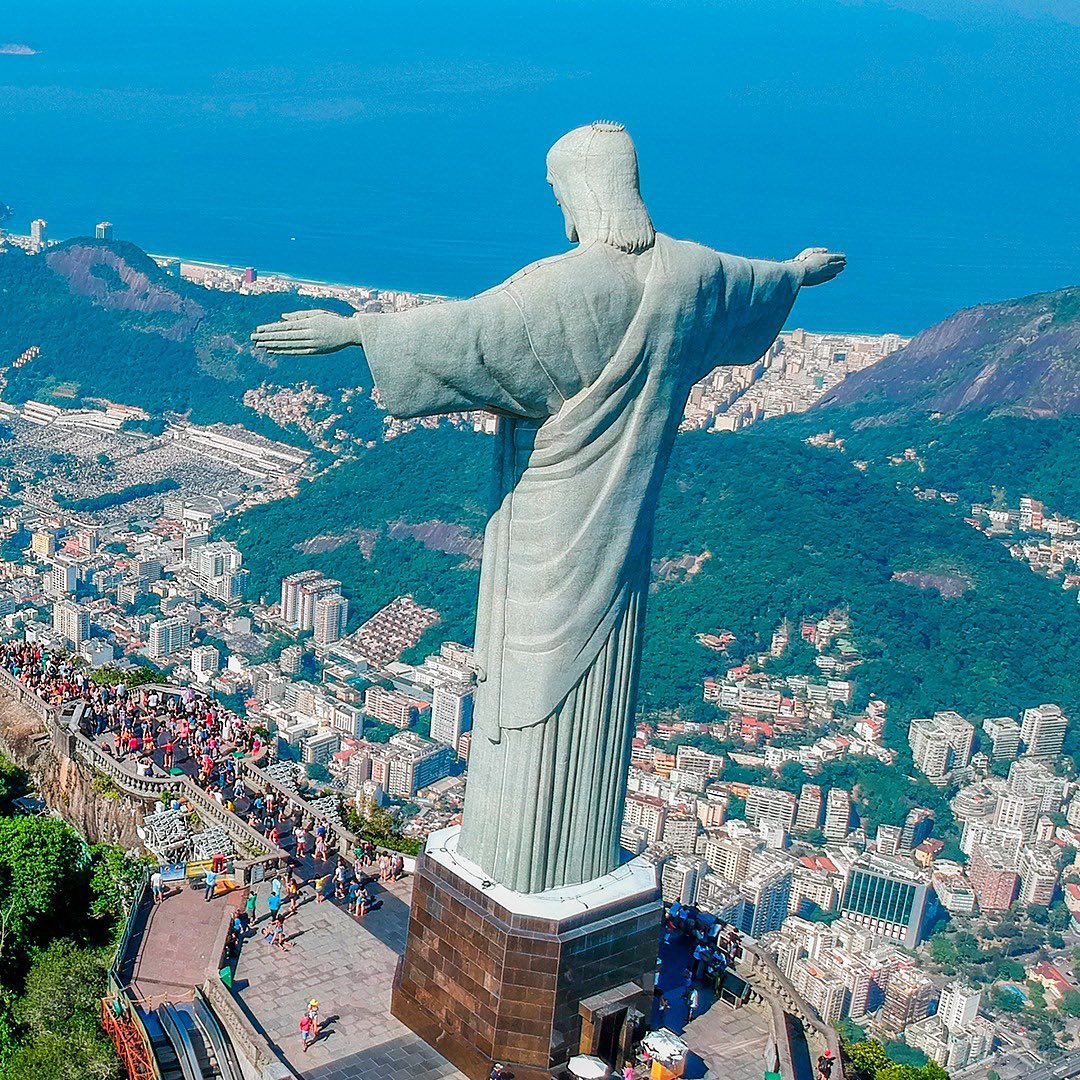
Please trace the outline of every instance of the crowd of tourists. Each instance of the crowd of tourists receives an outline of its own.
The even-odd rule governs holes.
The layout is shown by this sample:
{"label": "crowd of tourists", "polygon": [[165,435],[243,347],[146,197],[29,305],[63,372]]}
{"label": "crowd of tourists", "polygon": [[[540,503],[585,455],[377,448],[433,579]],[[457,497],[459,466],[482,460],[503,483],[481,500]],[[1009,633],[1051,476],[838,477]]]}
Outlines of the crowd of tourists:
{"label": "crowd of tourists", "polygon": [[39,645],[20,640],[0,642],[0,665],[49,706],[58,708],[79,700],[86,705],[81,718],[81,731],[106,753],[127,764],[138,775],[187,774],[211,793],[222,794],[236,790],[236,757],[259,753],[263,745],[260,735],[242,718],[190,687],[170,692],[150,686],[107,685],[93,681],[85,669],[75,664],[70,656],[53,654]]}

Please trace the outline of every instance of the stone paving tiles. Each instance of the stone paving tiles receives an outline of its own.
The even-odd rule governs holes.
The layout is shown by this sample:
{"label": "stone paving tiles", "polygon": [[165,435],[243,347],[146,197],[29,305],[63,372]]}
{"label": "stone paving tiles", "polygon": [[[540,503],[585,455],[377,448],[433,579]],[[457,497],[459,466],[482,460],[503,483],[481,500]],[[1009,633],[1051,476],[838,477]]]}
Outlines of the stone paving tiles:
{"label": "stone paving tiles", "polygon": [[[279,1049],[284,1061],[304,1080],[401,1080],[464,1080],[454,1067],[390,1014],[390,997],[395,968],[405,942],[411,879],[371,888],[379,905],[360,922],[331,900],[315,903],[310,885],[303,890],[304,899],[296,916],[285,920],[291,948],[286,953],[272,948],[259,934],[245,941],[236,969],[234,990],[247,1013]],[[322,1033],[306,1054],[301,1050],[298,1023],[311,997],[319,1000]],[[266,904],[268,885],[260,885],[257,929],[262,930],[268,918]]]}

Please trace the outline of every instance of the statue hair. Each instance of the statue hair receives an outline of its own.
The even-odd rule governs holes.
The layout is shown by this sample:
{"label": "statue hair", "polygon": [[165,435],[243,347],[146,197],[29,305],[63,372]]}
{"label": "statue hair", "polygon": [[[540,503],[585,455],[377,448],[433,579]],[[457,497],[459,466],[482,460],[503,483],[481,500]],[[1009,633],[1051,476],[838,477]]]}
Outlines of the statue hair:
{"label": "statue hair", "polygon": [[655,241],[655,230],[640,194],[637,156],[633,142],[622,124],[604,120],[574,129],[558,140],[547,154],[548,170],[561,200],[569,212],[581,244],[598,241],[629,253],[640,253],[652,247]]}

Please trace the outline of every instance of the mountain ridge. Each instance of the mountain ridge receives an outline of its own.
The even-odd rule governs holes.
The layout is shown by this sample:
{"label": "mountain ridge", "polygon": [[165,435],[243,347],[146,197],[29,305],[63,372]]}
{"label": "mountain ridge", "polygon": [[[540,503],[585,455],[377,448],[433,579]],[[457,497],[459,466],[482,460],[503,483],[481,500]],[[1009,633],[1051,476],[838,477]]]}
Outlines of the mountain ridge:
{"label": "mountain ridge", "polygon": [[934,413],[953,413],[971,410],[1004,412],[1033,418],[1055,418],[1080,412],[1080,285],[964,309],[918,334],[908,345],[866,370],[851,375],[813,407],[812,413],[821,414],[835,406],[853,406],[877,412],[904,407]]}

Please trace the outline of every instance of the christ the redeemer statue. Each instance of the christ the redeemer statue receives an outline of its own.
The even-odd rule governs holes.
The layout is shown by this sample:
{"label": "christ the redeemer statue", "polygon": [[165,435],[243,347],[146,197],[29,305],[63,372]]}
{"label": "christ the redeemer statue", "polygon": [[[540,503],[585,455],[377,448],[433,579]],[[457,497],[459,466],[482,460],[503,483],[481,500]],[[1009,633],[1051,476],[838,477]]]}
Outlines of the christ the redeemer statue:
{"label": "christ the redeemer statue", "polygon": [[691,387],[717,366],[755,363],[781,330],[800,288],[829,281],[844,269],[845,257],[815,247],[786,262],[749,260],[656,233],[640,195],[635,148],[621,125],[603,122],[572,130],[553,146],[547,158],[548,179],[563,210],[571,251],[527,266],[501,285],[467,300],[428,305],[402,312],[343,317],[321,311],[295,311],[252,335],[255,343],[277,354],[327,353],[353,345],[361,346],[389,413],[404,418],[483,409],[499,414],[495,502],[485,534],[475,645],[479,674],[466,803],[458,852],[493,880],[517,892],[531,893],[592,880],[617,866],[658,492]]}

